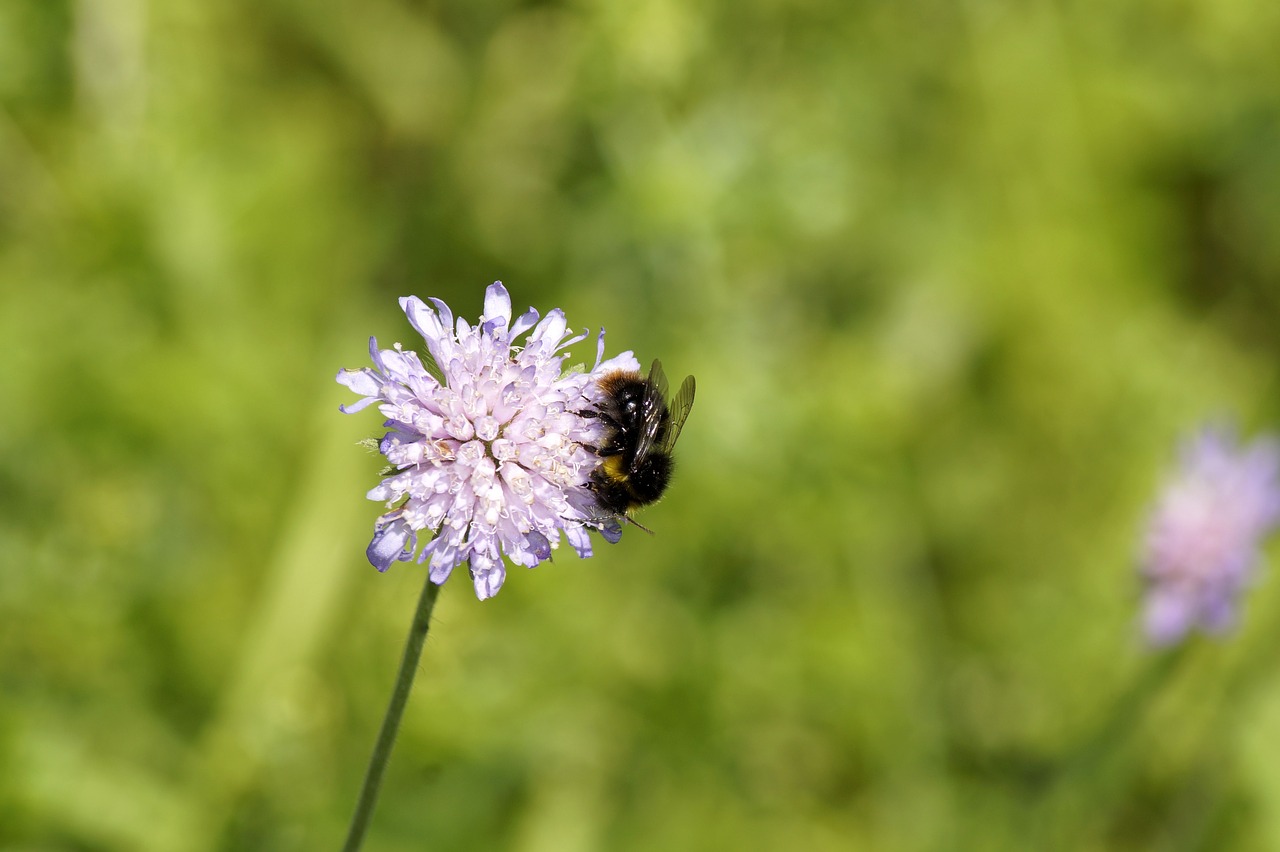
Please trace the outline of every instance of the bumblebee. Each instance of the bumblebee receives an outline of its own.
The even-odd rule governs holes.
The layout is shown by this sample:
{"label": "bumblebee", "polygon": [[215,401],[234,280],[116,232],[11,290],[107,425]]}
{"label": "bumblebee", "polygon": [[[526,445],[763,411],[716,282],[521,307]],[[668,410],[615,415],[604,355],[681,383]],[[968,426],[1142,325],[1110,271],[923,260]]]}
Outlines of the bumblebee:
{"label": "bumblebee", "polygon": [[592,473],[589,486],[594,493],[597,506],[605,515],[618,517],[638,526],[629,516],[634,510],[657,501],[668,487],[673,469],[672,450],[693,405],[696,384],[692,376],[686,377],[674,398],[668,398],[668,383],[660,361],[654,360],[647,377],[638,372],[618,370],[607,374],[597,381],[604,397],[592,414],[603,422],[609,431],[596,453],[603,461]]}

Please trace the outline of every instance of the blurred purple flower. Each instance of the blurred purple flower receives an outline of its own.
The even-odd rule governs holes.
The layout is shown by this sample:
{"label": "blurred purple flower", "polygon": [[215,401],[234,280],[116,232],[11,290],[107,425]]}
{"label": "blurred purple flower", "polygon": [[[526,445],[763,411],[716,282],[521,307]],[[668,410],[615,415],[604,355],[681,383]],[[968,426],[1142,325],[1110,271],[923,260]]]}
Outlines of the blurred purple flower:
{"label": "blurred purple flower", "polygon": [[[370,499],[385,502],[390,510],[379,518],[366,555],[378,571],[413,557],[421,530],[432,534],[417,560],[428,561],[431,581],[442,585],[455,567],[467,561],[478,598],[496,595],[505,579],[504,555],[516,564],[532,568],[551,556],[563,534],[582,559],[593,553],[587,529],[596,528],[611,542],[622,534],[616,519],[599,517],[587,482],[599,460],[589,448],[603,439],[600,420],[584,416],[600,399],[595,379],[612,370],[638,370],[640,366],[630,351],[603,362],[604,331],[598,337],[596,365],[591,372],[563,371],[564,349],[587,335],[569,336],[564,315],[558,308],[541,319],[533,308],[512,321],[510,296],[499,281],[487,288],[483,313],[475,327],[454,316],[442,301],[431,298],[432,308],[415,296],[400,299],[401,308],[424,340],[438,371],[434,377],[412,350],[380,350],[372,337],[369,348],[375,368],[340,371],[337,381],[365,398],[340,410],[351,414],[377,402],[389,429],[378,447],[391,464],[384,480],[367,494]],[[521,347],[513,342],[528,331]]]}
{"label": "blurred purple flower", "polygon": [[1146,586],[1143,626],[1148,640],[1156,646],[1172,646],[1196,626],[1208,633],[1221,633],[1234,625],[1236,600],[1251,581],[1262,540],[1280,521],[1280,446],[1273,439],[1260,439],[1246,447],[1237,447],[1233,433],[1207,428],[1182,448],[1180,466],[1160,494],[1146,534],[1140,571]]}

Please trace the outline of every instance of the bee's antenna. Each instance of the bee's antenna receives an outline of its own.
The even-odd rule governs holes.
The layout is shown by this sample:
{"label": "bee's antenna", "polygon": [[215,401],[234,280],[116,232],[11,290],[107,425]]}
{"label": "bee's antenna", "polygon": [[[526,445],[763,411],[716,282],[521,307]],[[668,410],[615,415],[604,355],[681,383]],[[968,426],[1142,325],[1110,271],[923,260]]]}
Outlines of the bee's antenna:
{"label": "bee's antenna", "polygon": [[627,522],[635,526],[649,534],[654,536],[654,532],[636,521],[629,515],[624,515]]}

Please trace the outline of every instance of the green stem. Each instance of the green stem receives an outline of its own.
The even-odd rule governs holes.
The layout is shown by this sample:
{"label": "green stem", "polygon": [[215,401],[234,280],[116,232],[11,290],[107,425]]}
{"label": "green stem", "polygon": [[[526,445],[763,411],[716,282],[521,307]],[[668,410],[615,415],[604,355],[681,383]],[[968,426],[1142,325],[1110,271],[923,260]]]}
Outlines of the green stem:
{"label": "green stem", "polygon": [[1190,636],[1175,648],[1153,653],[1145,669],[1116,700],[1109,715],[1087,740],[1079,744],[1061,765],[1045,793],[1041,808],[1033,812],[1039,837],[1032,847],[1038,849],[1075,848],[1080,828],[1092,815],[1101,812],[1105,802],[1120,800],[1133,778],[1135,755],[1145,745],[1139,738],[1146,725],[1152,706],[1191,653],[1192,647],[1202,643]]}
{"label": "green stem", "polygon": [[427,633],[433,608],[441,587],[432,582],[428,575],[418,602],[394,688],[369,764],[344,847],[344,852],[355,852],[361,848],[367,828],[376,804],[382,778],[396,738],[407,699],[410,693]]}

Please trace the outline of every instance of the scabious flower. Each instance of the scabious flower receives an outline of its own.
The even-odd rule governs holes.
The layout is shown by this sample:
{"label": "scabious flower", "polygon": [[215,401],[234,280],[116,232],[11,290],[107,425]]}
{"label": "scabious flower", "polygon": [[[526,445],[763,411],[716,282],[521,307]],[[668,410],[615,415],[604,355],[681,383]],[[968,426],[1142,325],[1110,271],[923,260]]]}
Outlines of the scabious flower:
{"label": "scabious flower", "polygon": [[1231,432],[1207,428],[1182,448],[1180,465],[1159,496],[1144,542],[1141,572],[1146,588],[1143,627],[1149,642],[1160,647],[1176,643],[1196,626],[1208,633],[1222,633],[1234,624],[1237,599],[1252,580],[1262,539],[1280,522],[1280,446],[1273,439],[1261,439],[1246,447],[1238,447]]}
{"label": "scabious flower", "polygon": [[366,556],[379,571],[414,557],[421,532],[432,535],[417,558],[428,562],[431,582],[442,585],[456,566],[467,561],[477,596],[482,600],[497,594],[505,578],[504,554],[512,563],[532,568],[550,557],[564,536],[582,559],[593,554],[588,529],[595,529],[613,543],[622,535],[618,521],[593,511],[594,500],[587,483],[599,460],[592,450],[604,436],[601,421],[591,415],[601,396],[595,379],[613,370],[639,370],[639,364],[630,351],[604,361],[604,331],[599,332],[595,367],[589,372],[564,370],[565,349],[588,335],[570,336],[563,312],[556,308],[541,319],[533,308],[512,321],[511,299],[500,281],[487,288],[483,314],[473,327],[437,299],[400,298],[400,305],[424,341],[437,372],[433,376],[416,353],[400,346],[382,350],[370,339],[373,368],[340,371],[336,380],[364,398],[339,410],[351,414],[377,402],[389,430],[378,446],[390,464],[385,479],[366,495],[390,509],[378,519]]}

